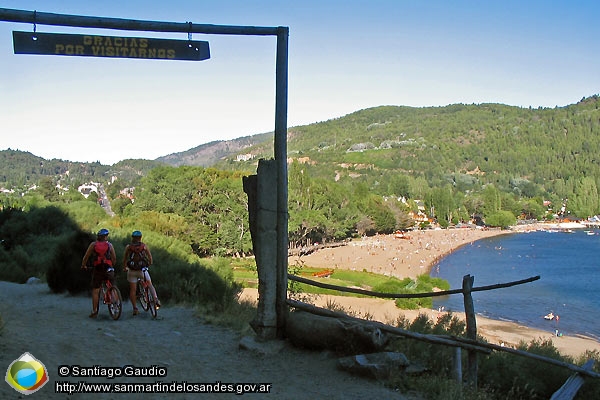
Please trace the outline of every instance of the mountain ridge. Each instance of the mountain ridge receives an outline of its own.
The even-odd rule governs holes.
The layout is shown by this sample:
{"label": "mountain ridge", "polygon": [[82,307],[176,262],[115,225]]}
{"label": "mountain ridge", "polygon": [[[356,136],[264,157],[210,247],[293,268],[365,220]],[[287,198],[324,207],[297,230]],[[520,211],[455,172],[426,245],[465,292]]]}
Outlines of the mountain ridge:
{"label": "mountain ridge", "polygon": [[219,140],[200,145],[185,151],[181,152],[172,153],[168,155],[159,157],[155,161],[174,166],[179,166],[183,165],[209,167],[215,164],[224,157],[230,156],[250,147],[267,140],[272,133],[263,133],[229,140]]}
{"label": "mountain ridge", "polygon": [[[459,191],[474,190],[492,182],[502,190],[532,197],[549,192],[562,196],[574,192],[575,178],[590,177],[600,188],[600,163],[595,162],[600,155],[600,101],[596,94],[573,104],[562,107],[533,109],[494,103],[472,104],[454,104],[436,107],[380,106],[359,110],[344,116],[307,125],[290,127],[287,134],[288,159],[303,163],[315,177],[339,181],[360,181],[377,192],[398,194],[401,176],[426,180],[430,188],[450,185]],[[0,186],[15,181],[24,184],[44,176],[77,172],[83,179],[108,179],[111,175],[137,177],[158,165],[211,167],[255,173],[258,158],[273,158],[272,132],[231,139],[215,141],[197,146],[184,152],[174,153],[151,160],[123,160],[111,166],[105,166],[99,163],[75,163],[59,160],[45,160],[30,153],[11,150],[0,150]],[[21,163],[27,166],[21,170]]]}

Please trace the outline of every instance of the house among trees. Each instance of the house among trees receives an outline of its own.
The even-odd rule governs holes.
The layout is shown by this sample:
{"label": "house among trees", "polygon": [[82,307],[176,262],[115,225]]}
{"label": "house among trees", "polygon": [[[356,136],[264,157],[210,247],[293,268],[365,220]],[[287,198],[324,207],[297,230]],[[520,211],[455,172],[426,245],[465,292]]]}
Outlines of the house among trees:
{"label": "house among trees", "polygon": [[92,182],[93,183],[88,184],[84,184],[80,186],[79,186],[77,190],[86,198],[93,192],[96,192],[98,195],[98,186],[97,184]]}
{"label": "house among trees", "polygon": [[240,154],[236,156],[236,162],[247,161],[248,161],[254,158],[254,155],[250,153],[246,153],[248,154]]}
{"label": "house among trees", "polygon": [[133,203],[134,199],[134,192],[135,188],[133,187],[127,187],[119,191],[119,193],[120,197],[130,199]]}

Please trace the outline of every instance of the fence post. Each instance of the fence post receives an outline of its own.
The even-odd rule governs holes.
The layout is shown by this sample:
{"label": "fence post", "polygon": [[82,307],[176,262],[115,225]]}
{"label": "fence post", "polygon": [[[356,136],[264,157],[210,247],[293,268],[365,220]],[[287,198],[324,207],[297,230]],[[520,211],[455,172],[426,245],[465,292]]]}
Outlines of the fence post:
{"label": "fence post", "polygon": [[[463,278],[462,287],[464,299],[464,306],[466,318],[466,330],[467,338],[473,340],[477,340],[477,334],[476,319],[473,301],[471,293],[474,281],[474,277],[466,274]],[[477,352],[473,350],[468,350],[467,361],[467,384],[473,388],[477,388],[477,374],[478,370],[477,359]]]}
{"label": "fence post", "polygon": [[456,348],[455,346],[454,365],[454,377],[456,381],[458,384],[462,384],[462,351],[461,347],[457,346]]}

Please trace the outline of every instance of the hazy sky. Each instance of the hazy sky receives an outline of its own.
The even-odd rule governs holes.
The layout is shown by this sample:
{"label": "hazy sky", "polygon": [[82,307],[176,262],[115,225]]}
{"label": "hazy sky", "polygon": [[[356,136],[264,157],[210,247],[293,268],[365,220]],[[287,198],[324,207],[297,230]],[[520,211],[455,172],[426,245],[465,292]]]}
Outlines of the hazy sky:
{"label": "hazy sky", "polygon": [[[289,82],[288,127],[333,119],[361,109],[383,105],[436,106],[492,102],[524,107],[556,107],[578,102],[582,97],[600,93],[600,1],[518,0],[487,1],[367,0],[172,0],[168,1],[130,0],[83,1],[79,0],[0,0],[0,7],[42,12],[205,24],[289,27]],[[275,102],[275,37],[193,35],[193,39],[209,41],[212,59],[200,62],[114,59],[13,54],[12,30],[33,31],[33,25],[0,22],[0,149],[20,149],[48,159],[57,158],[74,161],[98,161],[108,165],[127,158],[152,159],[214,141],[273,131]],[[187,35],[82,29],[37,25],[37,31],[187,39]]]}

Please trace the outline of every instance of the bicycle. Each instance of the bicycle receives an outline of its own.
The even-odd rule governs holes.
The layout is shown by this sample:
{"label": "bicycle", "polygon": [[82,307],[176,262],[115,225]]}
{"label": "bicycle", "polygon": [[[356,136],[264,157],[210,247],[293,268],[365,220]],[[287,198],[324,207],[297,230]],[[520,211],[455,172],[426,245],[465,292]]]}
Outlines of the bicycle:
{"label": "bicycle", "polygon": [[[113,285],[110,279],[106,278],[101,283],[99,295],[99,299],[102,299],[103,303],[107,305],[109,313],[112,319],[115,320],[119,319],[122,311],[122,297],[120,291],[117,286]],[[107,271],[108,272],[114,271],[114,268],[110,267]],[[86,267],[85,270],[89,271],[94,267]]]}
{"label": "bicycle", "polygon": [[144,311],[150,310],[152,317],[155,318],[157,317],[157,303],[155,298],[150,289],[149,281],[146,278],[146,272],[148,271],[148,267],[143,267],[141,271],[143,272],[144,279],[138,278],[137,281],[137,286],[136,295],[139,300]]}
{"label": "bicycle", "polygon": [[[119,320],[122,310],[122,297],[120,291],[117,286],[113,285],[110,279],[106,279],[102,281],[100,291],[100,295],[99,297],[103,299],[103,303],[107,305],[108,309],[110,315],[113,320]],[[115,269],[109,268],[108,272]]]}

